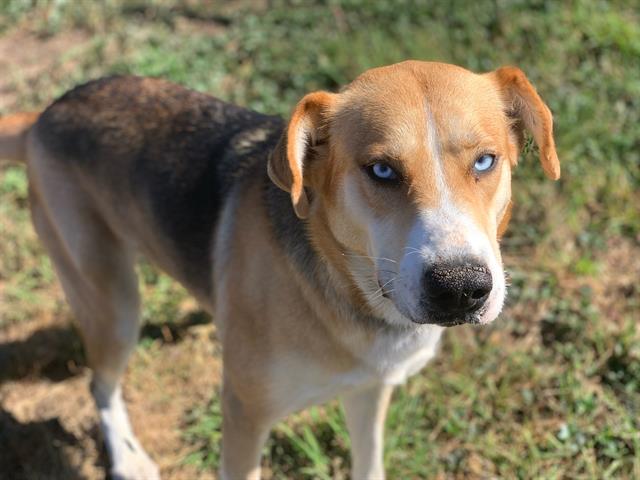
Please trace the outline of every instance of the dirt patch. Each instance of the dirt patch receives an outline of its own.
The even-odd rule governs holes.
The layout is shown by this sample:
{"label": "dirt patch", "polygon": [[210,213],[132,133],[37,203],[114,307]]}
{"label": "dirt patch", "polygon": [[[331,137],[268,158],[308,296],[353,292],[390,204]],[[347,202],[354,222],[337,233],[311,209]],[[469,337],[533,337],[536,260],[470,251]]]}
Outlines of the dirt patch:
{"label": "dirt patch", "polygon": [[[56,479],[81,478],[100,479],[105,477],[107,462],[93,402],[89,392],[90,372],[85,365],[78,336],[66,317],[41,319],[12,326],[1,332],[0,354],[1,376],[4,380],[0,388],[0,478],[39,478]],[[182,462],[191,450],[182,435],[185,419],[191,410],[206,403],[216,393],[221,371],[214,326],[210,324],[190,326],[178,335],[167,333],[168,339],[145,337],[134,354],[124,382],[124,393],[134,428],[141,442],[160,467],[164,478],[178,479],[213,478],[213,473],[198,471]]]}
{"label": "dirt patch", "polygon": [[221,356],[218,343],[215,338],[215,328],[211,325],[198,325],[190,328],[179,342],[171,343],[156,341],[148,348],[138,350],[126,377],[124,392],[135,429],[141,442],[158,464],[165,478],[177,479],[212,478],[209,472],[196,472],[192,467],[182,464],[185,457],[192,451],[192,447],[185,442],[182,434],[186,416],[195,408],[205,406],[212,395],[216,395],[221,376]]}
{"label": "dirt patch", "polygon": [[596,302],[605,318],[618,322],[635,312],[640,312],[640,305],[637,301],[640,297],[640,286],[638,282],[640,274],[640,237],[634,242],[628,239],[616,238],[609,241],[607,245],[607,250],[602,262],[602,270],[598,278],[594,278],[590,285],[595,294]]}
{"label": "dirt patch", "polygon": [[33,84],[38,77],[48,72],[55,66],[56,74],[62,76],[66,72],[71,72],[74,67],[72,62],[63,62],[65,53],[89,41],[91,36],[86,32],[79,30],[70,30],[51,37],[44,38],[23,29],[19,29],[0,36],[0,111],[15,111],[20,109],[18,92]]}

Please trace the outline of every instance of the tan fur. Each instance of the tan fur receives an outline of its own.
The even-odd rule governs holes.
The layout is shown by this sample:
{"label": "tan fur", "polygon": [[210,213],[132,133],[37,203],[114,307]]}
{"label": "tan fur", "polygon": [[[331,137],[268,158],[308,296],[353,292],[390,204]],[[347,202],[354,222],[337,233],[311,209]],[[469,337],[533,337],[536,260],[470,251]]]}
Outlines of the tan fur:
{"label": "tan fur", "polygon": [[[268,175],[276,185],[290,194],[293,211],[304,223],[305,233],[325,275],[320,288],[310,280],[317,272],[304,271],[277,239],[277,230],[264,199],[265,184],[254,174],[232,187],[221,208],[213,244],[213,292],[198,291],[181,272],[179,252],[151,220],[149,206],[104,187],[99,176],[65,164],[45,147],[40,134],[29,135],[28,163],[34,225],[49,252],[81,326],[90,363],[95,372],[94,395],[108,436],[107,441],[116,472],[128,478],[154,477],[158,473],[131,433],[119,392],[119,381],[136,338],[138,299],[132,260],[138,250],[184,283],[214,315],[224,347],[223,428],[222,479],[259,478],[261,449],[273,424],[295,410],[341,395],[345,398],[347,424],[353,438],[353,478],[383,478],[382,441],[384,418],[393,387],[415,373],[434,355],[442,329],[439,325],[416,325],[392,290],[386,293],[379,277],[394,269],[396,284],[403,264],[413,268],[412,243],[433,249],[433,257],[467,249],[475,255],[490,257],[492,268],[501,268],[498,238],[504,233],[510,216],[510,180],[524,128],[532,133],[540,149],[543,168],[552,179],[560,176],[549,111],[520,70],[508,68],[480,76],[456,66],[422,62],[407,62],[366,72],[338,94],[318,92],[305,96],[295,108],[287,129],[268,160]],[[20,157],[23,135],[38,115],[30,115],[0,122],[0,134],[12,159]],[[380,161],[390,164],[404,179],[395,187],[381,187],[364,173],[369,164]],[[495,153],[499,161],[493,170],[478,176],[472,168],[479,154]],[[491,312],[491,322],[501,307],[501,298]],[[397,287],[411,293],[411,285],[399,283]],[[57,187],[63,183],[71,186],[63,192]],[[117,198],[119,209],[111,208]]]}
{"label": "tan fur", "polygon": [[19,162],[24,162],[24,147],[26,135],[31,127],[37,120],[39,113],[33,112],[24,112],[0,118],[0,160],[9,160]]}

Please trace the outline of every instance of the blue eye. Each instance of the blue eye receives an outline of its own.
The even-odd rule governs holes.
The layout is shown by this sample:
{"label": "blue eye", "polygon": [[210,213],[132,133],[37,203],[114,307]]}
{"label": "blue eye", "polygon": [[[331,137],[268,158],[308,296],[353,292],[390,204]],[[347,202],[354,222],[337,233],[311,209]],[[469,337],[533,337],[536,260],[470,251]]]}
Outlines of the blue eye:
{"label": "blue eye", "polygon": [[475,171],[480,172],[485,172],[490,170],[495,164],[496,160],[496,156],[492,154],[483,154],[475,161],[474,166]]}
{"label": "blue eye", "polygon": [[392,167],[385,163],[375,163],[368,166],[367,170],[369,174],[374,180],[391,182],[398,179],[398,175]]}

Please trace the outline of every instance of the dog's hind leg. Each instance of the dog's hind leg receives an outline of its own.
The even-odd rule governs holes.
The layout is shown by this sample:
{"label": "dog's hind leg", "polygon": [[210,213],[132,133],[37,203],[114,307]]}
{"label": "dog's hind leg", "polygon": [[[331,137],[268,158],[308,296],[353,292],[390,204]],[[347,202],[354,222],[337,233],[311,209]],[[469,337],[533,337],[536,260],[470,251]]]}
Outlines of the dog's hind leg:
{"label": "dog's hind leg", "polygon": [[101,427],[111,462],[111,477],[126,479],[153,479],[159,477],[158,469],[143,449],[133,434],[122,397],[120,384],[128,359],[137,341],[139,329],[139,302],[137,280],[134,269],[134,253],[124,240],[115,235],[95,209],[93,201],[78,185],[78,179],[65,170],[64,166],[49,163],[47,158],[30,158],[30,201],[34,226],[51,257],[69,303],[79,324],[89,364],[93,371],[92,392],[98,409]]}

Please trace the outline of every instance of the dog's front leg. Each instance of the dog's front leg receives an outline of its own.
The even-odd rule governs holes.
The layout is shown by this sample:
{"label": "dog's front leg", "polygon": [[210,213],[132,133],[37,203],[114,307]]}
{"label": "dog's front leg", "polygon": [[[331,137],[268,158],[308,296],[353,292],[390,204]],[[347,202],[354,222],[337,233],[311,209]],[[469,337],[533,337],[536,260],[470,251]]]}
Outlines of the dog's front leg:
{"label": "dog's front leg", "polygon": [[219,477],[223,480],[259,480],[260,474],[261,452],[264,444],[267,439],[271,424],[265,420],[261,420],[255,411],[241,401],[234,393],[226,381],[223,390],[223,425],[222,460]]}
{"label": "dog's front leg", "polygon": [[378,384],[345,394],[342,399],[352,446],[352,478],[360,480],[383,480],[385,476],[383,460],[384,426],[387,410],[393,389],[390,385]]}

